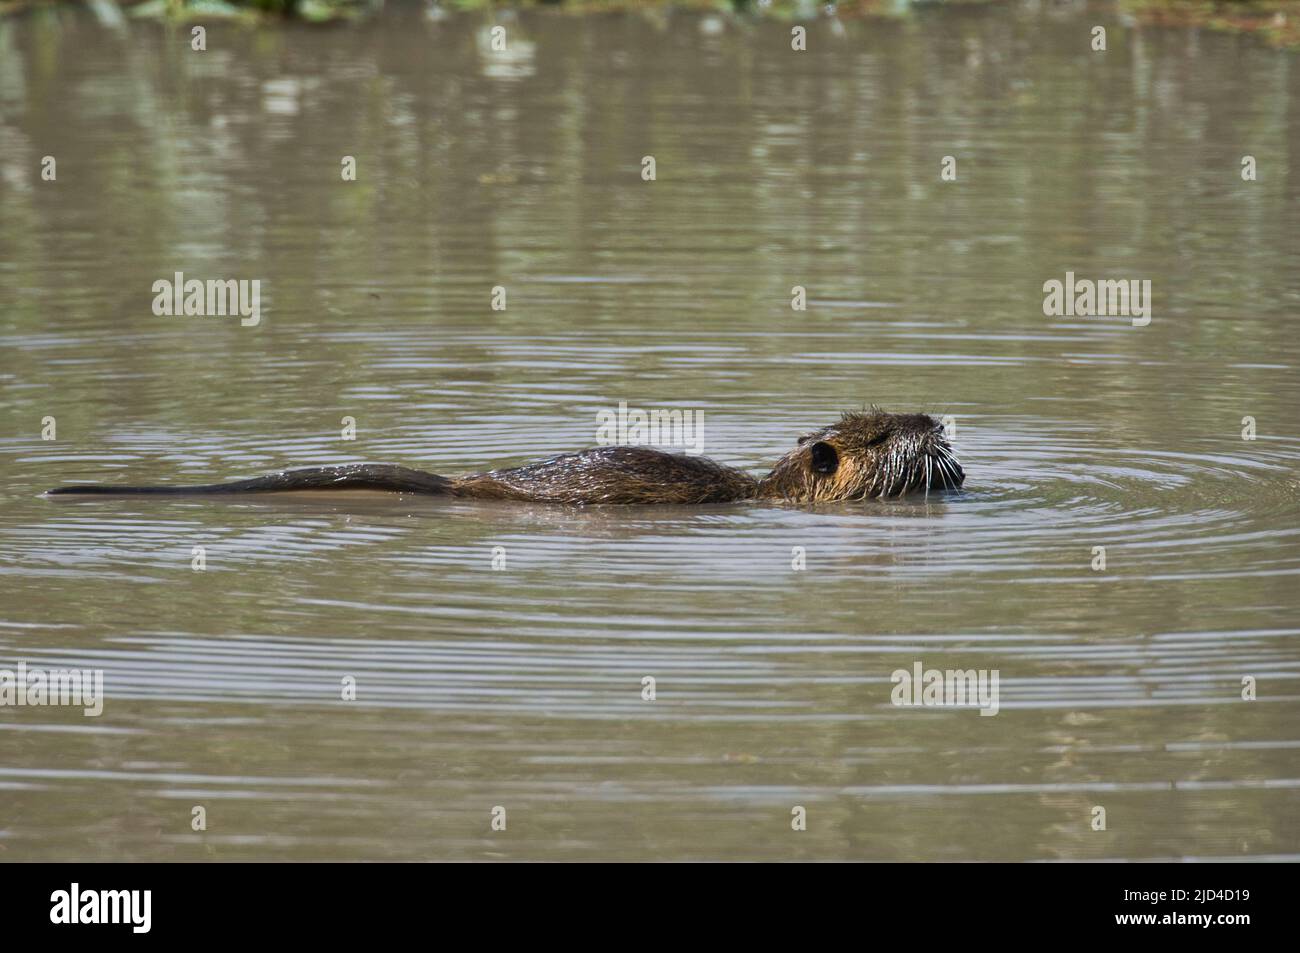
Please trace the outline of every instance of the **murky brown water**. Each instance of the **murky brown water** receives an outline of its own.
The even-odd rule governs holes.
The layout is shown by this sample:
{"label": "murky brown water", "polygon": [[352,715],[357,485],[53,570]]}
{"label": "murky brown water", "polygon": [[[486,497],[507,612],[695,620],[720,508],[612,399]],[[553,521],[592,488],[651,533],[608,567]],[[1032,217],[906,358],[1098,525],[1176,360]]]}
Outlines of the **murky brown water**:
{"label": "murky brown water", "polygon": [[[190,52],[187,33],[134,23],[117,32],[64,9],[0,23],[0,464],[0,667],[102,667],[107,697],[99,719],[66,708],[0,707],[0,858],[674,858],[1031,859],[1300,856],[1300,485],[1300,241],[1300,59],[1227,37],[1126,29],[1111,14],[991,8],[809,27],[809,53],[790,53],[788,24],[685,16],[530,16],[508,21],[509,54],[491,54],[484,16],[430,21],[412,11],[343,29],[209,27],[207,52]],[[597,412],[618,403],[703,410],[707,454],[759,470],[805,431],[866,402],[954,415],[969,488],[958,498],[803,509],[757,506],[586,511],[414,500],[51,500],[37,493],[65,481],[203,482],[325,462],[390,461],[453,474],[593,445]],[[891,706],[891,672],[915,664],[1000,672],[1000,713]],[[151,283],[174,274],[262,280],[262,321],[153,315]],[[1043,283],[1065,274],[1152,281],[1153,320],[1043,316]],[[1093,22],[1111,27],[1108,53],[1088,51]],[[791,286],[808,287],[808,311],[791,311]],[[341,156],[357,157],[358,181],[341,181]],[[490,309],[491,286],[507,287],[507,311]],[[940,181],[942,156],[957,158],[957,181]],[[339,439],[343,415],[356,417],[356,442]],[[191,831],[193,806],[207,808],[207,832]],[[1256,156],[1258,182],[1240,178],[1245,154]],[[57,158],[57,181],[40,180],[44,155]],[[645,154],[657,158],[657,181],[640,180]],[[1243,675],[1257,679],[1257,701],[1241,700]],[[807,808],[807,831],[791,830],[793,806]],[[489,829],[496,805],[507,808],[507,831]]]}

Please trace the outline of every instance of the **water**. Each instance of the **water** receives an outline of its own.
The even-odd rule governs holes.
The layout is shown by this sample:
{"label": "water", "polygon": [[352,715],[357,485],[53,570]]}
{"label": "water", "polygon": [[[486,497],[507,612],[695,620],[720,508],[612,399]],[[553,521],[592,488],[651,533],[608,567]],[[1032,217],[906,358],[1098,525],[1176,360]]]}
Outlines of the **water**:
{"label": "water", "polygon": [[[491,58],[483,15],[430,20],[408,9],[347,29],[209,27],[207,52],[191,52],[187,32],[134,23],[117,32],[64,8],[0,22],[0,386],[7,422],[0,444],[0,666],[102,667],[107,698],[99,719],[65,708],[0,708],[0,856],[7,859],[684,858],[980,859],[1294,857],[1300,854],[1300,671],[1299,388],[1300,76],[1295,57],[1215,34],[1110,26],[1110,52],[1088,51],[1093,14],[1001,6],[809,27],[809,53],[789,51],[789,24],[683,15],[525,16],[508,21],[509,55]],[[960,497],[802,509],[752,505],[588,510],[414,499],[52,500],[39,491],[69,481],[212,482],[293,466],[384,460],[454,475],[593,445],[597,412],[620,402],[704,411],[706,454],[760,471],[805,432],[866,403],[952,415],[969,483]],[[891,672],[915,664],[1000,672],[1000,713],[891,706]],[[152,315],[152,282],[174,274],[262,280],[262,321]],[[1042,285],[1065,276],[1151,280],[1152,322],[1044,316]],[[808,311],[790,309],[792,286],[808,288]],[[57,181],[40,181],[42,156],[57,158]],[[490,310],[492,286],[507,287],[507,311]],[[357,157],[358,181],[340,180],[344,155]],[[490,830],[492,807],[507,808],[507,831]],[[656,157],[657,181],[641,181],[642,156]],[[957,181],[940,181],[943,156],[956,158]],[[1258,181],[1239,176],[1245,154],[1256,156]],[[807,831],[791,830],[793,806],[807,808]],[[206,807],[207,831],[190,830],[193,807]],[[340,440],[343,416],[356,418],[357,440]]]}

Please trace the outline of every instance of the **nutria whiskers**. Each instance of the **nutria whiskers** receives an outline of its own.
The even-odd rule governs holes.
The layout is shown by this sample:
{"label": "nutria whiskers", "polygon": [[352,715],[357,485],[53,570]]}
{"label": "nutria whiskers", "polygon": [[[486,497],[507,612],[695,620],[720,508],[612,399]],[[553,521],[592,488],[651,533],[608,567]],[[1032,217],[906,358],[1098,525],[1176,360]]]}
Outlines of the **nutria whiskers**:
{"label": "nutria whiskers", "polygon": [[513,500],[567,504],[703,504],[754,500],[814,503],[896,497],[912,491],[960,488],[965,478],[938,421],[924,414],[891,414],[876,409],[861,413],[845,413],[839,422],[805,435],[762,479],[702,457],[670,453],[642,446],[610,446],[557,456],[538,463],[453,479],[395,465],[364,464],[292,470],[238,482],[196,486],[153,486],[72,485],[51,489],[49,494],[214,494],[319,490],[371,490],[489,500]]}

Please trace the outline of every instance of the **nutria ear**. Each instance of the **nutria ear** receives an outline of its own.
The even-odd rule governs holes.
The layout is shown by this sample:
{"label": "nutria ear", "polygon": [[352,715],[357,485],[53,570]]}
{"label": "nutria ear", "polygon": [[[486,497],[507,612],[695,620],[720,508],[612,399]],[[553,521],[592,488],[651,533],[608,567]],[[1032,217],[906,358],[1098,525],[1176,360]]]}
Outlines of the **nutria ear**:
{"label": "nutria ear", "polygon": [[818,441],[811,446],[810,451],[811,468],[817,473],[825,475],[833,474],[838,467],[839,457],[834,447],[823,441]]}

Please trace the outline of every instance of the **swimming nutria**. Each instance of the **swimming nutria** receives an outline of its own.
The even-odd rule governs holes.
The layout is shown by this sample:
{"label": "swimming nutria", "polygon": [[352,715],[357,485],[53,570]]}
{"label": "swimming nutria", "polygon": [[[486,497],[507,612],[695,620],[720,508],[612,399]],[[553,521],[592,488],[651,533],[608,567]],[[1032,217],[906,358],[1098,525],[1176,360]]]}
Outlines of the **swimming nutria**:
{"label": "swimming nutria", "polygon": [[797,447],[782,457],[761,481],[742,471],[702,457],[675,454],[641,446],[610,446],[557,456],[538,463],[452,479],[400,466],[363,464],[291,470],[249,480],[213,485],[144,487],[100,485],[64,486],[47,491],[51,494],[201,494],[319,490],[375,490],[489,500],[513,500],[569,504],[715,503],[754,500],[818,503],[901,496],[909,491],[960,488],[965,478],[938,421],[924,414],[891,414],[875,409],[869,412],[844,414],[839,422],[800,437]]}

